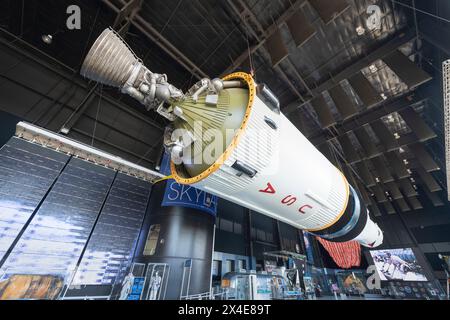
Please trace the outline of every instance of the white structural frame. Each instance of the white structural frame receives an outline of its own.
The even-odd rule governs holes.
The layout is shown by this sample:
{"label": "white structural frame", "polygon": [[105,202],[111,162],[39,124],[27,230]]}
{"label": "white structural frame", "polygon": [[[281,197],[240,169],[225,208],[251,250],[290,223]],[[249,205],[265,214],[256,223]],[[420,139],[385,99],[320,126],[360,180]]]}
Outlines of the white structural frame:
{"label": "white structural frame", "polygon": [[450,201],[450,187],[449,189],[450,183],[450,60],[443,61],[443,90],[444,112],[445,137],[446,169],[447,185],[447,189],[448,201]]}
{"label": "white structural frame", "polygon": [[158,172],[154,171],[98,149],[63,136],[26,122],[19,122],[16,126],[16,136],[23,139],[66,154],[100,165],[149,182],[154,183],[166,176]]}

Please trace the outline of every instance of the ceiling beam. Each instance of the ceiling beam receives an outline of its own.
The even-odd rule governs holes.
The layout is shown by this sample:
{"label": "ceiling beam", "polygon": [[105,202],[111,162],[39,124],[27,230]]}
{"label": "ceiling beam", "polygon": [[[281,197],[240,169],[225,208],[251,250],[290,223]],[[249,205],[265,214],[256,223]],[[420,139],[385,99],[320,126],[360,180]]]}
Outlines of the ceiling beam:
{"label": "ceiling beam", "polygon": [[[78,74],[76,70],[70,67],[37,48],[31,44],[23,40],[15,35],[0,27],[0,31],[4,32],[8,37],[12,37],[15,41],[9,41],[5,38],[0,38],[0,43],[29,59],[60,76],[66,80],[76,85],[80,88],[87,90],[89,87],[86,81],[84,81],[79,77],[74,77],[74,74]],[[102,98],[117,107],[123,111],[161,131],[163,131],[164,127],[147,116],[135,110],[113,98],[104,92],[103,91]],[[17,45],[19,44],[23,45],[30,49],[34,53],[31,53],[27,50]],[[95,95],[100,96],[99,92],[95,91]],[[38,54],[44,58],[41,58],[35,54]]]}
{"label": "ceiling beam", "polygon": [[[260,38],[257,44],[250,47],[250,54],[254,53],[265,44],[266,40],[278,30],[280,25],[286,22],[303,4],[307,2],[306,0],[297,0],[292,4],[290,8],[283,13],[270,27],[264,30],[260,24],[256,27],[259,29],[261,36],[256,35],[256,39]],[[221,76],[228,74],[232,72],[237,68],[248,58],[249,54],[249,50],[244,50],[241,55],[233,61],[233,62],[227,69],[222,72]],[[233,2],[234,1],[227,0],[230,6],[235,11],[239,11]],[[251,18],[256,19],[253,13],[248,8],[248,6],[245,6],[245,11],[249,13]],[[242,1],[238,1],[242,5],[244,2]],[[242,20],[241,14],[238,15]]]}
{"label": "ceiling beam", "polygon": [[[390,101],[385,102],[385,103],[358,115],[344,122],[336,124],[335,127],[340,137],[341,136],[350,131],[352,131],[366,124],[379,120],[379,119],[392,113],[400,111],[404,109],[422,102],[426,100],[420,96],[417,92],[411,93],[409,92]],[[320,134],[310,137],[310,141],[315,145],[319,145],[335,138],[336,137],[327,137],[320,133]]]}
{"label": "ceiling beam", "polygon": [[[270,36],[274,35],[279,30],[277,26],[273,28],[268,28],[272,31],[265,31],[255,15],[251,11],[251,10],[244,1],[237,0],[241,8],[238,8],[232,1],[228,1],[229,6],[230,6],[234,13],[238,16],[240,20],[246,27],[242,32],[245,34],[248,32],[259,44],[255,47],[255,52],[259,49],[263,50],[265,47],[262,46]],[[294,95],[296,95],[301,101],[305,101],[305,100],[299,90],[289,78],[285,71],[278,64],[272,68],[280,77],[283,82],[287,85]],[[245,55],[247,59],[250,53],[246,50]],[[269,32],[271,34],[268,36]]]}
{"label": "ceiling beam", "polygon": [[427,18],[422,20],[419,24],[419,34],[420,38],[431,44],[442,51],[446,54],[450,56],[450,43],[447,41],[443,41],[443,39],[450,39],[450,32],[448,28],[443,27],[443,25],[436,22]]}
{"label": "ceiling beam", "polygon": [[[343,80],[351,78],[355,74],[371,64],[396,50],[401,46],[415,38],[416,34],[414,30],[403,31],[398,34],[375,50],[352,64],[337,74],[332,76],[328,80],[323,82],[317,87],[312,89],[311,91],[314,97],[335,86]],[[283,113],[287,115],[299,109],[309,102],[310,100],[305,102],[295,101],[283,109]]]}
{"label": "ceiling beam", "polygon": [[[208,78],[208,75],[203,71],[193,62],[174,46],[149,23],[138,14],[137,13],[131,21],[131,23],[165,52],[188,71],[195,77],[199,80],[203,78]],[[102,0],[108,7],[117,13],[121,10],[115,6],[110,0]],[[123,0],[119,0],[124,6],[127,3]]]}

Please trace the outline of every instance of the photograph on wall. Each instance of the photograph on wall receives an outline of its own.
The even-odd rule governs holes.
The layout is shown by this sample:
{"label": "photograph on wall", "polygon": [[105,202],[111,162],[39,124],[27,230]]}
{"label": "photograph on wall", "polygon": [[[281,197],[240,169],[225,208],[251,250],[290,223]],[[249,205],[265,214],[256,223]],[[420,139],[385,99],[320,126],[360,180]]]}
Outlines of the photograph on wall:
{"label": "photograph on wall", "polygon": [[58,298],[64,283],[63,279],[59,276],[47,275],[37,275],[15,274],[6,279],[0,281],[0,300],[34,300],[38,299],[51,300]]}
{"label": "photograph on wall", "polygon": [[419,263],[411,248],[405,248],[401,249],[397,249],[379,250],[369,251],[373,259],[379,275],[382,281],[394,280],[411,281],[429,281],[424,274],[423,268]]}
{"label": "photograph on wall", "polygon": [[349,274],[344,278],[343,283],[343,288],[344,286],[346,292],[354,294],[361,294],[361,295],[367,292],[367,289],[364,284],[364,279],[360,278],[361,277],[354,274]]}
{"label": "photograph on wall", "polygon": [[160,224],[154,224],[156,225],[151,225],[150,228],[145,246],[144,250],[143,255],[147,255],[150,256],[155,254],[156,249],[158,242],[160,230]]}

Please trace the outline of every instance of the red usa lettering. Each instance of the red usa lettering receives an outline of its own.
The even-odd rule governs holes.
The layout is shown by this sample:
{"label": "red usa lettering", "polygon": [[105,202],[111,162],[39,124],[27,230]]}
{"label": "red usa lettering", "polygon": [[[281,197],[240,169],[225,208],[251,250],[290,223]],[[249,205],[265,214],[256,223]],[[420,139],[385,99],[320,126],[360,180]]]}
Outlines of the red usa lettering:
{"label": "red usa lettering", "polygon": [[[286,196],[281,200],[281,204],[286,206],[290,206],[294,205],[297,201],[297,197],[294,196],[290,194]],[[268,182],[265,188],[259,190],[260,193],[271,194],[269,195],[274,195],[276,194],[276,190],[274,186],[269,182]],[[305,211],[313,209],[314,208],[310,205],[308,204],[304,204],[299,207],[298,212],[302,214],[306,214],[307,212]]]}

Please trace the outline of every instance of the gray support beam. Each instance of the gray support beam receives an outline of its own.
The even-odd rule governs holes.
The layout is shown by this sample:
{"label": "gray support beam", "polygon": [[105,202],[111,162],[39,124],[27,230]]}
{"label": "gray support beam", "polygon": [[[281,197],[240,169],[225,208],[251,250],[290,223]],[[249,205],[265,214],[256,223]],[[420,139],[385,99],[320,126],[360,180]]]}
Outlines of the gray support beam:
{"label": "gray support beam", "polygon": [[387,213],[390,214],[396,214],[396,210],[395,209],[390,202],[384,202],[383,204]]}
{"label": "gray support beam", "polygon": [[427,196],[434,206],[437,207],[444,206],[444,203],[439,195],[439,192],[433,193],[428,190],[428,188],[423,188]]}
{"label": "gray support beam", "polygon": [[406,178],[404,179],[400,179],[398,182],[401,190],[406,197],[410,197],[417,196],[418,194],[417,190],[415,190],[410,180],[411,179]]}
{"label": "gray support beam", "polygon": [[[245,51],[246,56],[241,63],[247,60],[248,55],[259,49],[263,50],[264,48],[263,44],[266,44],[264,54],[269,53],[273,69],[280,77],[282,81],[286,83],[291,90],[301,101],[305,101],[305,100],[300,92],[289,78],[286,73],[281,67],[280,63],[285,60],[288,61],[288,51],[282,39],[278,24],[274,24],[265,31],[255,15],[252,12],[248,5],[243,1],[238,0],[239,8],[232,1],[228,1],[229,5],[244,26],[242,33],[246,34],[248,33],[258,42],[258,46],[254,46],[255,51]],[[249,19],[247,19],[242,15],[243,11],[248,15]],[[295,3],[286,13],[293,9],[296,5]],[[304,83],[303,78],[299,77],[300,82]],[[299,76],[296,72],[295,74]]]}
{"label": "gray support beam", "polygon": [[279,29],[275,32],[267,39],[266,44],[266,48],[271,58],[272,66],[273,67],[275,67],[279,65],[282,61],[288,57],[289,53],[287,48],[285,44],[284,43],[282,35],[280,30]]}
{"label": "gray support beam", "polygon": [[407,170],[407,168],[404,162],[400,159],[398,155],[395,151],[392,151],[385,154],[388,163],[393,170],[393,173],[400,179],[409,177],[410,175]]}
{"label": "gray support beam", "polygon": [[[357,61],[342,71],[335,75],[332,75],[329,80],[325,81],[321,84],[312,90],[313,95],[315,96],[332,87],[333,87],[343,80],[352,78],[350,77],[359,72],[364,68],[391,53],[401,46],[414,39],[416,35],[415,30],[401,31],[399,34],[387,42],[371,52],[371,53]],[[295,101],[288,106],[282,111],[286,114],[293,112],[302,107],[306,103]]]}
{"label": "gray support beam", "polygon": [[401,199],[396,199],[395,201],[398,206],[402,212],[407,212],[411,211],[411,209],[407,203],[404,198],[399,198]]}
{"label": "gray support beam", "polygon": [[435,133],[425,122],[417,113],[412,107],[408,107],[398,112],[402,118],[419,139],[419,141],[426,141],[433,138],[438,137]]}
{"label": "gray support beam", "polygon": [[398,50],[396,50],[391,53],[383,58],[383,60],[389,67],[393,71],[397,74],[397,75],[411,90],[419,86],[432,79],[432,77],[424,71],[413,62],[406,56]]}
{"label": "gray support beam", "polygon": [[362,72],[359,72],[354,75],[348,79],[349,82],[353,89],[359,97],[365,106],[369,109],[375,105],[383,101],[383,99],[379,93],[375,89],[369,81]]}
{"label": "gray support beam", "polygon": [[335,0],[331,1],[327,0],[309,0],[310,4],[318,14],[322,21],[326,24],[332,22],[335,18],[341,14],[350,7],[347,0]]}
{"label": "gray support beam", "polygon": [[358,113],[356,105],[343,89],[340,84],[336,86],[329,90],[329,93],[344,121]]}
{"label": "gray support beam", "polygon": [[383,153],[375,146],[375,145],[371,138],[367,132],[365,126],[363,126],[353,131],[364,151],[366,157],[368,158],[372,158],[378,156]]}
{"label": "gray support beam", "polygon": [[[255,53],[258,49],[264,45],[268,37],[278,30],[279,26],[289,19],[307,0],[298,0],[293,3],[291,7],[278,18],[276,19],[275,23],[268,28],[264,32],[264,37],[255,45],[250,48],[250,54]],[[241,55],[233,61],[233,63],[220,75],[222,76],[230,73],[242,64],[247,58],[249,54],[249,50],[244,50]],[[233,1],[227,0],[231,8],[236,11],[236,6]]]}
{"label": "gray support beam", "polygon": [[368,205],[369,207],[369,212],[373,214],[373,216],[378,217],[382,216],[382,215],[375,201],[372,200]]}
{"label": "gray support beam", "polygon": [[322,127],[327,128],[333,126],[336,122],[326,101],[322,94],[311,101],[311,105],[312,105],[318,117],[320,123]]}
{"label": "gray support beam", "polygon": [[409,145],[409,147],[411,151],[425,170],[429,172],[435,171],[440,169],[438,165],[434,160],[429,153],[421,143],[417,143]]}
{"label": "gray support beam", "polygon": [[[198,79],[205,78],[209,76],[204,72],[194,63],[182,53],[163,36],[148,22],[144,19],[137,13],[131,23],[138,29],[146,36],[151,40],[176,61]],[[110,0],[102,0],[107,6],[117,13],[121,10],[115,6]],[[127,5],[124,0],[120,0],[123,5]]]}
{"label": "gray support beam", "polygon": [[[364,112],[346,121],[341,124],[336,124],[335,127],[338,132],[341,135],[348,131],[352,131],[366,124],[370,124],[391,113],[400,111],[407,107],[421,103],[426,100],[420,97],[419,95],[409,93],[390,101],[386,103],[376,107],[369,111]],[[321,132],[321,134],[313,136],[309,138],[312,143],[316,145],[323,143],[327,140],[334,139],[331,137],[326,138]]]}
{"label": "gray support beam", "polygon": [[392,176],[385,163],[382,156],[379,156],[372,159],[371,160],[372,163],[378,175],[378,178],[384,183],[392,182],[394,179]]}
{"label": "gray support beam", "polygon": [[94,96],[95,96],[94,93],[98,86],[98,83],[93,84],[95,85],[91,85],[91,87],[88,93],[83,100],[76,108],[65,122],[58,131],[59,133],[68,134],[72,128],[90,105],[92,101]]}
{"label": "gray support beam", "polygon": [[368,187],[372,187],[376,185],[376,182],[372,174],[369,170],[365,161],[361,161],[361,162],[356,163],[356,170],[358,174],[363,180]]}
{"label": "gray support beam", "polygon": [[131,0],[123,6],[118,13],[114,22],[113,27],[121,36],[124,36],[128,30],[132,20],[137,13],[140,9],[142,5],[143,0]]}
{"label": "gray support beam", "polygon": [[424,71],[413,62],[406,56],[398,50],[395,50],[385,57],[383,59],[384,63],[393,71],[394,71],[401,80],[407,85],[409,89],[413,89],[428,81],[432,79],[430,75]]}
{"label": "gray support beam", "polygon": [[398,144],[394,136],[382,120],[380,119],[370,123],[370,125],[372,129],[375,133],[378,138],[382,143],[383,151],[387,152],[398,149]]}
{"label": "gray support beam", "polygon": [[380,185],[376,185],[372,187],[371,186],[371,190],[373,190],[373,192],[377,201],[377,202],[382,203],[388,202],[388,200],[384,191],[381,187]]}
{"label": "gray support beam", "polygon": [[422,204],[418,199],[418,198],[414,196],[415,197],[411,197],[407,198],[407,199],[409,203],[413,209],[414,210],[418,210],[423,209],[423,205]]}
{"label": "gray support beam", "polygon": [[391,181],[389,183],[388,181],[385,185],[391,197],[396,200],[404,198],[403,197],[403,195],[401,193],[399,188],[395,182]]}
{"label": "gray support beam", "polygon": [[419,34],[420,38],[425,40],[427,42],[438,48],[446,54],[450,56],[450,42],[443,39],[450,39],[450,30],[440,23],[428,18],[424,18],[426,19],[421,19],[421,22],[419,22]]}
{"label": "gray support beam", "polygon": [[316,29],[308,20],[300,7],[286,22],[286,23],[290,31],[292,37],[297,47],[300,47],[307,41],[316,34]]}
{"label": "gray support beam", "polygon": [[428,172],[421,167],[419,167],[414,170],[418,173],[418,174],[420,178],[430,192],[435,192],[440,191],[443,189],[442,188],[433,176]]}
{"label": "gray support beam", "polygon": [[[353,145],[347,133],[343,135],[338,137],[338,141],[340,144],[343,150],[343,152],[347,161],[351,164],[360,161],[361,159],[358,154]],[[326,144],[321,144],[324,145]]]}
{"label": "gray support beam", "polygon": [[[51,71],[72,83],[85,90],[88,90],[88,84],[79,77],[74,77],[77,71],[64,64],[60,61],[54,58],[37,48],[0,27],[0,30],[8,36],[14,38],[14,41],[8,41],[5,39],[0,38],[0,43]],[[118,101],[107,94],[103,94],[102,98],[127,113],[162,131],[163,130],[163,126],[157,123],[149,117],[145,116],[145,115],[133,110],[128,106]],[[14,42],[20,43],[31,49],[33,51],[52,62],[52,64],[40,58],[26,50],[19,48]],[[98,97],[99,93],[95,92]]]}

